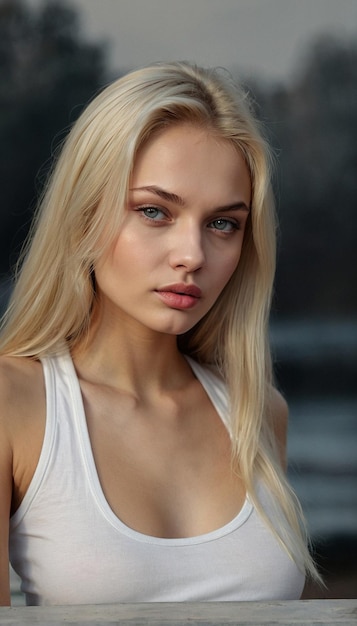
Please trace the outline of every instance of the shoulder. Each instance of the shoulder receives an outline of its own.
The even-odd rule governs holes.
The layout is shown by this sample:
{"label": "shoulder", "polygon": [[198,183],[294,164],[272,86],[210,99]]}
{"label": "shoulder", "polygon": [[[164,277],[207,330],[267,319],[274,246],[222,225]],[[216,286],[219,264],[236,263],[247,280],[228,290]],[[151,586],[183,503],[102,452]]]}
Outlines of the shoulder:
{"label": "shoulder", "polygon": [[268,407],[268,418],[270,422],[270,427],[273,433],[277,446],[281,462],[284,468],[286,468],[286,448],[287,438],[288,418],[289,412],[288,405],[285,399],[279,391],[274,387],[270,388]]}
{"label": "shoulder", "polygon": [[24,357],[0,356],[0,401],[5,402],[9,401],[13,402],[21,399],[26,394],[34,395],[43,378],[42,371],[42,367],[39,361],[30,358]]}
{"label": "shoulder", "polygon": [[18,357],[0,356],[0,427],[3,433],[6,431],[10,433],[14,431],[24,415],[28,415],[31,411],[31,407],[36,407],[44,393],[44,387],[42,369],[40,362],[26,357]]}
{"label": "shoulder", "polygon": [[[46,411],[46,397],[41,362],[28,358],[2,356],[0,360],[0,463],[3,474],[7,476],[7,485],[11,484],[12,492],[12,510],[16,510],[20,503],[30,483],[39,458],[45,429]],[[10,488],[0,481],[0,487],[2,494]]]}

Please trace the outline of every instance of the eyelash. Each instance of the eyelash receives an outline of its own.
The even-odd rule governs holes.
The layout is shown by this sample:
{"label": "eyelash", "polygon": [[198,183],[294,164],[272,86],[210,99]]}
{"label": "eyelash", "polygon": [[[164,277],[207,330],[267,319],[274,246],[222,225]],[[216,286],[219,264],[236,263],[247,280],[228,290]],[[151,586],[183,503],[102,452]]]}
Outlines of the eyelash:
{"label": "eyelash", "polygon": [[221,229],[217,228],[213,229],[219,231],[217,232],[227,233],[235,231],[240,229],[240,225],[239,222],[225,218],[217,218],[211,222],[209,223],[213,224],[217,222],[224,222],[232,227],[232,230],[228,231]]}
{"label": "eyelash", "polygon": [[163,217],[157,220],[154,219],[154,217],[150,217],[145,214],[145,211],[149,211],[149,210],[158,212],[159,213],[166,217],[164,212],[160,209],[158,207],[152,206],[146,206],[142,207],[138,207],[137,211],[140,212],[145,219],[151,222],[158,221],[162,221]]}
{"label": "eyelash", "polygon": [[[240,223],[236,220],[225,218],[216,218],[209,223],[209,228],[219,233],[228,234],[240,229]],[[167,217],[163,210],[157,207],[148,205],[150,206],[138,207],[135,211],[139,212],[146,221],[151,222],[151,224],[160,223]],[[210,225],[214,224],[218,222],[224,222],[227,226],[228,224],[231,226],[231,230],[224,230],[219,228],[215,228]],[[157,215],[154,217],[150,217],[144,213],[149,210],[154,211],[160,214],[160,213],[165,217],[156,219]]]}

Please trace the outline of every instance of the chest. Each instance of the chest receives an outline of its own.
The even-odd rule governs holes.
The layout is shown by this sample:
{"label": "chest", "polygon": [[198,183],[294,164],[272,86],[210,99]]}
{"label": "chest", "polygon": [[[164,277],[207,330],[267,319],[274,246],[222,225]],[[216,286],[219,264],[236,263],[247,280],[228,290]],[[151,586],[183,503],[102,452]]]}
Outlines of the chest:
{"label": "chest", "polygon": [[[75,482],[61,498],[58,483],[44,481],[35,504],[27,514],[23,524],[15,526],[10,543],[12,564],[23,579],[23,588],[30,604],[81,604],[127,602],[236,601],[297,599],[302,591],[303,577],[267,528],[263,526],[250,504],[246,503],[238,516],[227,525],[209,534],[185,539],[165,539],[145,536],[132,531],[114,517],[96,492],[97,504],[94,499],[77,491]],[[38,516],[39,508],[45,496],[49,514]],[[54,509],[57,515],[50,515]]]}
{"label": "chest", "polygon": [[82,391],[91,449],[102,490],[114,513],[128,526],[144,534],[160,537],[187,537],[207,533],[224,525],[237,515],[245,500],[245,489],[239,478],[232,472],[230,442],[227,430],[208,397],[199,386],[182,401],[175,398],[165,398],[154,406],[142,406],[120,395],[94,393],[84,385]]}
{"label": "chest", "polygon": [[83,402],[77,386],[59,388],[55,394],[49,384],[47,389],[49,410],[41,457],[25,500],[11,521],[10,548],[12,564],[23,580],[23,587],[30,604],[46,603],[50,604],[120,602],[290,599],[299,597],[304,579],[270,531],[262,522],[248,501],[244,501],[242,486],[230,472],[230,453],[226,430],[210,402],[202,395],[196,407],[191,400],[185,408],[186,426],[174,427],[175,419],[184,415],[165,404],[166,431],[159,427],[158,414],[145,413],[151,420],[145,428],[140,422],[140,411],[129,412],[130,404],[115,402],[113,417],[107,412],[112,403],[100,402],[103,410],[100,414],[83,388]]}

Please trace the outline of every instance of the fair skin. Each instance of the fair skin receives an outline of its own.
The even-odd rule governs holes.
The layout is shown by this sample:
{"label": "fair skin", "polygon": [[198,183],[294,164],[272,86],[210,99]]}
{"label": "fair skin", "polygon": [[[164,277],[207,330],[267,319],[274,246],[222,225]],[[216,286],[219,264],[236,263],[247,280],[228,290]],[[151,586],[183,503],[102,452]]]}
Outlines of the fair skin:
{"label": "fair skin", "polygon": [[[251,182],[243,157],[229,144],[202,129],[182,125],[167,130],[152,139],[138,154],[131,181],[124,221],[116,239],[95,267],[98,302],[88,340],[72,354],[80,382],[94,457],[103,491],[114,513],[131,528],[149,535],[164,537],[187,537],[209,532],[229,522],[241,510],[245,497],[244,485],[231,468],[230,441],[227,431],[205,392],[177,347],[177,336],[192,328],[211,308],[239,263],[245,228],[251,202]],[[7,536],[10,512],[17,509],[29,485],[37,464],[43,439],[45,419],[45,396],[41,367],[38,362],[25,359],[2,358],[0,362],[0,442],[0,604],[9,604]],[[286,423],[286,406],[277,393],[275,401],[276,431],[283,454]]]}

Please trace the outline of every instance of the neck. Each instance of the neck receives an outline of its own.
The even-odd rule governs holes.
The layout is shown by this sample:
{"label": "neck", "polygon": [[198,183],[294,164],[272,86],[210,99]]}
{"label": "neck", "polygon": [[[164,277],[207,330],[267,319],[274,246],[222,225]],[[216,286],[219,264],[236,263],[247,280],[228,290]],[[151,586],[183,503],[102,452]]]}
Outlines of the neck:
{"label": "neck", "polygon": [[178,350],[176,336],[159,333],[133,323],[110,325],[97,322],[92,323],[88,338],[79,345],[72,354],[75,365],[80,377],[90,380],[126,390],[137,395],[146,395],[162,391],[168,391],[180,387],[192,375],[191,370],[182,354]]}

